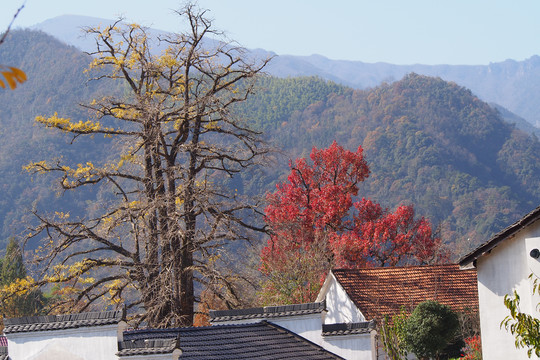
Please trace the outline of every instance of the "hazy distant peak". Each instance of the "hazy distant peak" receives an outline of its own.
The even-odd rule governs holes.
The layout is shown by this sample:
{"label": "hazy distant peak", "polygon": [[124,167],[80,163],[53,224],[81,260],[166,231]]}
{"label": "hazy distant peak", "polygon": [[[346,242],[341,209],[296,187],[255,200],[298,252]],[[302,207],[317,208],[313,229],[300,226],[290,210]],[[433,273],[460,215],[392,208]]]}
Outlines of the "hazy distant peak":
{"label": "hazy distant peak", "polygon": [[57,27],[61,25],[76,26],[90,26],[94,24],[110,24],[113,20],[109,19],[99,18],[82,15],[77,15],[66,14],[58,16],[46,20],[31,27],[33,29],[39,29],[53,25]]}
{"label": "hazy distant peak", "polygon": [[[29,28],[33,29],[40,30],[53,36],[67,44],[72,45],[84,51],[89,52],[95,50],[95,42],[92,37],[86,37],[83,30],[87,27],[105,27],[114,23],[117,19],[109,19],[99,18],[81,15],[71,15],[67,14],[48,19]],[[151,28],[151,32],[160,35],[167,32]]]}

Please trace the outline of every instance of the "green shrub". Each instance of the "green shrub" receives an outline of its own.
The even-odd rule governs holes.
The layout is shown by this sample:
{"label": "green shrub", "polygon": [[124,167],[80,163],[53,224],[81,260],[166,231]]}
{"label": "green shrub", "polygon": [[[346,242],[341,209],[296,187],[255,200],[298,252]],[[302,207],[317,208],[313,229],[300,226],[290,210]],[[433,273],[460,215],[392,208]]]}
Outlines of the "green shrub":
{"label": "green shrub", "polygon": [[438,358],[442,351],[451,343],[455,336],[459,326],[458,316],[447,306],[438,303],[434,301],[426,301],[419,304],[407,320],[405,326],[405,336],[404,340],[407,349],[416,355],[419,359]]}

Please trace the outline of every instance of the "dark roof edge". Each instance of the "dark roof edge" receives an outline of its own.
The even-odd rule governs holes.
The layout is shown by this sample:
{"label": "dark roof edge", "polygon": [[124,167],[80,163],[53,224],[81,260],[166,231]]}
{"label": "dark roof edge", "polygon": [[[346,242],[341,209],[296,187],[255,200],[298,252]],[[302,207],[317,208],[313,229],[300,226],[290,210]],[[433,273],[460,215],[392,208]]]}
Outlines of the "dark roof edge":
{"label": "dark roof edge", "polygon": [[340,360],[345,360],[345,358],[341,357],[338,355],[307,339],[283,327],[271,322],[264,320],[260,322],[263,323],[268,326],[272,327],[280,331],[289,333],[289,334],[297,339],[307,343],[312,347],[322,352],[325,352]]}
{"label": "dark roof edge", "polygon": [[176,348],[178,348],[180,343],[180,336],[176,336],[178,337],[167,339],[152,339],[134,340],[122,341],[118,342],[118,350],[117,355],[121,353],[127,349],[130,354],[128,355],[135,355],[144,354],[148,349],[152,349],[155,351],[152,353],[164,353],[162,354],[170,353]]}
{"label": "dark roof edge", "polygon": [[323,336],[349,335],[352,334],[364,334],[369,333],[376,328],[376,324],[375,320],[370,320],[372,321],[367,321],[355,323],[346,323],[324,324],[322,326],[322,332]]}
{"label": "dark roof edge", "polygon": [[268,306],[264,307],[230,310],[210,310],[209,314],[211,320],[224,317],[258,317],[271,316],[276,314],[297,313],[296,315],[303,315],[296,312],[307,312],[311,313],[316,312],[321,312],[326,310],[326,301],[324,300],[321,302],[275,306]]}
{"label": "dark roof edge", "polygon": [[459,259],[458,262],[461,268],[467,268],[477,260],[481,256],[495,248],[499,243],[512,236],[525,227],[535,222],[540,219],[540,206],[539,206],[519,220],[496,234],[490,239]]}
{"label": "dark roof edge", "polygon": [[17,325],[42,324],[48,324],[62,322],[68,322],[90,320],[104,320],[108,319],[121,321],[125,319],[125,310],[112,310],[114,311],[92,312],[58,315],[31,316],[15,318],[5,318],[3,321],[5,327]]}

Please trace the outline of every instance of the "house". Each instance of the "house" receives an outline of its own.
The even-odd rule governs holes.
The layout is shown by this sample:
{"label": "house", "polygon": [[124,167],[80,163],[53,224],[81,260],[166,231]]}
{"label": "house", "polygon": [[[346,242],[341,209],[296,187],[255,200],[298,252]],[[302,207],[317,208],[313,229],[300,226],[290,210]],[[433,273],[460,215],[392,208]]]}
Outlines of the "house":
{"label": "house", "polygon": [[325,324],[338,323],[353,323],[372,320],[381,321],[386,315],[391,316],[399,313],[403,307],[409,313],[421,302],[427,300],[433,300],[450,307],[455,311],[461,313],[476,313],[478,309],[477,281],[475,269],[462,271],[457,264],[443,265],[370,268],[349,270],[345,269],[338,269],[332,270],[326,279],[316,301],[326,300],[328,311],[325,320]]}
{"label": "house", "polygon": [[[127,330],[124,311],[109,311],[77,314],[27,317],[4,320],[7,346],[0,346],[0,359],[21,360],[115,360],[122,359],[126,360],[239,359],[251,359],[274,360],[295,358],[321,360],[334,360],[343,358],[330,352],[289,330],[273,323],[264,320],[242,324],[226,324],[217,326],[158,329]],[[322,313],[318,308],[302,309],[305,313]]]}
{"label": "house", "polygon": [[118,358],[128,360],[155,360],[160,359],[177,360],[238,359],[284,360],[293,359],[336,360],[343,358],[331,353],[290,331],[273,323],[265,321],[251,323],[169,329],[152,329],[128,331],[124,333],[124,341],[119,344]]}
{"label": "house", "polygon": [[536,317],[540,316],[537,306],[540,300],[537,296],[532,296],[532,283],[528,278],[531,273],[540,277],[540,262],[538,257],[540,245],[540,207],[538,207],[518,221],[496,234],[489,240],[461,258],[458,264],[464,269],[476,268],[478,280],[478,289],[480,313],[480,322],[482,337],[482,350],[484,359],[528,359],[526,349],[516,349],[514,337],[502,327],[501,323],[509,313],[503,302],[505,294],[512,295],[515,289],[520,296],[520,310]]}
{"label": "house", "polygon": [[287,329],[332,352],[347,359],[371,360],[384,358],[384,354],[380,346],[375,324],[386,315],[392,316],[399,313],[402,307],[409,313],[421,302],[427,300],[434,300],[449,306],[457,312],[477,314],[478,310],[478,300],[476,270],[461,270],[457,264],[448,265],[372,268],[350,270],[340,269],[332,270],[326,279],[315,303],[235,310],[219,311],[211,311],[210,316],[212,324],[243,324],[268,321]]}
{"label": "house", "polygon": [[127,330],[124,312],[109,312],[30,317],[4,320],[7,340],[7,352],[11,360],[31,359],[36,360],[61,359],[89,360],[98,359],[150,360],[215,359],[288,359],[295,358],[328,360],[337,359],[376,360],[385,357],[379,345],[375,321],[385,315],[397,314],[403,306],[410,311],[421,301],[432,299],[448,305],[459,311],[477,311],[476,273],[475,269],[460,271],[457,265],[419,266],[395,268],[378,268],[351,270],[333,270],[328,276],[315,303],[260,307],[247,309],[216,311],[210,311],[211,327]]}
{"label": "house", "polygon": [[117,344],[127,326],[123,311],[107,311],[105,312],[25,317],[10,319],[4,319],[4,330],[7,340],[7,350],[10,360],[52,360],[65,359],[80,360],[87,359],[116,360]]}
{"label": "house", "polygon": [[298,335],[318,346],[345,359],[373,360],[373,349],[376,332],[374,323],[367,321],[352,323],[341,323],[325,324],[325,318],[328,311],[325,300],[319,302],[293,305],[275,306],[236,310],[210,311],[210,320],[212,325],[255,324],[262,321],[271,323]]}

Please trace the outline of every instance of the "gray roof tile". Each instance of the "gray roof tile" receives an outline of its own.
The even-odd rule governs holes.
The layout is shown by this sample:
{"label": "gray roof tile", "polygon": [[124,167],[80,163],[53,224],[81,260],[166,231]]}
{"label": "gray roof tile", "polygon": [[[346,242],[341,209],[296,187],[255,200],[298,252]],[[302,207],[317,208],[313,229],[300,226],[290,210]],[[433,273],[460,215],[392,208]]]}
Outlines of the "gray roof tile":
{"label": "gray roof tile", "polygon": [[179,359],[186,360],[236,360],[247,359],[270,360],[281,360],[306,359],[319,360],[342,359],[338,356],[327,351],[321,347],[279,326],[265,321],[258,322],[258,323],[170,329],[140,330],[129,331],[124,333],[124,342],[120,343],[120,351],[116,354],[122,358],[137,355],[151,354],[149,351],[158,351],[156,346],[159,337],[163,342],[161,347],[165,353],[171,353],[175,347],[171,345],[176,341],[176,348],[180,348],[183,352]]}
{"label": "gray roof tile", "polygon": [[210,319],[212,323],[228,321],[234,321],[248,319],[257,319],[304,315],[320,313],[326,310],[326,303],[324,300],[323,302],[300,304],[276,306],[272,306],[233,310],[210,310]]}
{"label": "gray roof tile", "polygon": [[92,312],[76,314],[56,315],[38,316],[4,319],[4,333],[8,334],[11,333],[39,331],[48,331],[73,328],[105,325],[118,323],[126,317],[123,310],[117,311]]}
{"label": "gray roof tile", "polygon": [[375,327],[375,321],[372,320],[368,322],[350,323],[324,324],[322,326],[322,335],[325,336],[354,335],[352,334],[367,334],[371,332]]}

